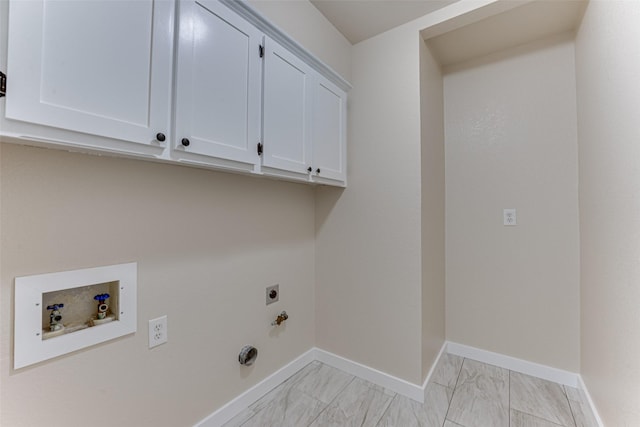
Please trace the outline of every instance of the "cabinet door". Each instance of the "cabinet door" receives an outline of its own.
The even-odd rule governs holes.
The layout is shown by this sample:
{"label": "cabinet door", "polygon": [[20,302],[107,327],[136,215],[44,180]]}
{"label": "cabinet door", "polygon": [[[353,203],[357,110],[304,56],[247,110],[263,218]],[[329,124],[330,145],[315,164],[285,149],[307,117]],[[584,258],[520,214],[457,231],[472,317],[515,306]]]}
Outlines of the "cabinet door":
{"label": "cabinet door", "polygon": [[[260,126],[260,96],[261,68],[260,47],[262,40],[262,33],[216,0],[193,1],[193,0],[180,1],[180,19],[178,52],[177,56],[176,121],[175,147],[178,155],[185,152],[254,165],[258,162],[257,148]],[[189,140],[187,147],[181,143],[184,137]]]}
{"label": "cabinet door", "polygon": [[326,179],[344,182],[346,178],[346,93],[323,77],[319,76],[315,88],[312,126],[313,172],[314,179],[319,181]]}
{"label": "cabinet door", "polygon": [[169,133],[174,7],[173,0],[74,1],[70,0],[14,0],[9,4],[8,75],[9,88],[6,104],[6,118],[144,144],[157,146],[156,133]]}
{"label": "cabinet door", "polygon": [[311,130],[310,126],[311,114],[313,81],[316,75],[309,66],[276,42],[268,38],[265,42],[264,87],[263,127],[264,149],[262,165],[268,168],[273,168],[300,174],[308,177],[307,168],[311,166]]}

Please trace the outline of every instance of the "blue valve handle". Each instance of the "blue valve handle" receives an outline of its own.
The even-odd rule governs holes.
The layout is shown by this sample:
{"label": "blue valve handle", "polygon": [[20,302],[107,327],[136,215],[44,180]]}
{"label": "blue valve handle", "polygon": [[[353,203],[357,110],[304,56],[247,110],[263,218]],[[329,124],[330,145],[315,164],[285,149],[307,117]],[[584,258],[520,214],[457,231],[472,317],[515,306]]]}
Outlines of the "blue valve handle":
{"label": "blue valve handle", "polygon": [[94,299],[102,303],[111,296],[107,293],[103,293],[105,294],[99,294],[94,296]]}

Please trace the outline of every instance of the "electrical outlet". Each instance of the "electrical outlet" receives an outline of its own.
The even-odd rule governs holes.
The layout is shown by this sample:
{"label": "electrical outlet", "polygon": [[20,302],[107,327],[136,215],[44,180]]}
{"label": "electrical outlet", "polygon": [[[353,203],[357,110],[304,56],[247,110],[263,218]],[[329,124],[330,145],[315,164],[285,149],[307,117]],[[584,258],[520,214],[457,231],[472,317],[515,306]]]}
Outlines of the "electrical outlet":
{"label": "electrical outlet", "polygon": [[279,284],[277,284],[266,288],[266,305],[277,302],[279,299]]}
{"label": "electrical outlet", "polygon": [[149,320],[149,348],[153,348],[159,345],[166,343],[168,339],[167,330],[167,316],[165,315],[155,319]]}
{"label": "electrical outlet", "polygon": [[503,224],[506,226],[513,226],[517,225],[517,222],[516,209],[504,209],[503,212]]}

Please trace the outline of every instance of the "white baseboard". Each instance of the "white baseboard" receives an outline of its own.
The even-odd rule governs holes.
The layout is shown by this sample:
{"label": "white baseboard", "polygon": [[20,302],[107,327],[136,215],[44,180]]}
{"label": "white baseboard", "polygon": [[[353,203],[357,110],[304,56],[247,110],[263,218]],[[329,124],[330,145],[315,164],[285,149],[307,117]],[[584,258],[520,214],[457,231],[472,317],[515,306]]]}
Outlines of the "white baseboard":
{"label": "white baseboard", "polygon": [[430,371],[424,384],[420,386],[334,354],[327,351],[316,348],[311,349],[226,404],[202,420],[196,423],[194,427],[219,427],[233,418],[274,388],[282,383],[291,376],[308,364],[314,361],[318,361],[335,368],[388,389],[394,392],[422,403],[424,402],[425,389],[437,363],[446,350],[446,342],[442,347],[439,354]]}
{"label": "white baseboard", "polygon": [[605,427],[585,384],[582,378],[579,374],[570,372],[524,360],[456,343],[446,342],[446,351],[451,354],[490,364],[550,381],[580,389],[584,400],[590,408],[597,422],[599,427]]}
{"label": "white baseboard", "polygon": [[591,409],[594,416],[599,427],[604,427],[604,424],[599,414],[588,390],[583,380],[582,376],[578,375],[578,381],[579,383],[578,388],[583,392],[583,398]]}
{"label": "white baseboard", "polygon": [[297,358],[243,393],[226,404],[202,420],[196,423],[194,427],[219,427],[230,420],[271,390],[276,387],[305,366],[315,360],[315,348],[312,348]]}
{"label": "white baseboard", "polygon": [[422,403],[424,402],[424,389],[420,386],[369,367],[334,354],[320,349],[315,349],[317,360],[328,365],[380,386],[384,387],[394,392]]}
{"label": "white baseboard", "polygon": [[312,348],[280,369],[223,406],[204,419],[197,423],[194,427],[219,427],[240,413],[268,392],[282,383],[309,363],[317,361],[378,385],[419,402],[424,403],[426,387],[439,361],[446,352],[456,355],[558,383],[582,389],[600,427],[604,426],[585,385],[579,374],[573,373],[504,355],[452,342],[445,342],[422,385],[417,385],[367,366],[318,348]]}
{"label": "white baseboard", "polygon": [[452,354],[504,368],[517,372],[577,388],[579,375],[578,374],[524,360],[460,344],[447,342],[447,352]]}
{"label": "white baseboard", "polygon": [[448,342],[445,341],[442,346],[425,379],[423,383],[422,388],[424,394],[423,403],[426,399],[427,386],[432,377],[439,362],[445,353],[447,353],[447,348]]}

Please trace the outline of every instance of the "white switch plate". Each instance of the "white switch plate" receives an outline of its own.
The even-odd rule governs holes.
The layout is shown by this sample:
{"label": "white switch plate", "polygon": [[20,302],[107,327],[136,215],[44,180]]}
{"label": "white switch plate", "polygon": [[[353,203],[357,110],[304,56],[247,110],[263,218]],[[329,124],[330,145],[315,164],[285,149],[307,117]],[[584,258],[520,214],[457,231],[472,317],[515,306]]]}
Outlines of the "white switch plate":
{"label": "white switch plate", "polygon": [[513,226],[517,225],[517,222],[516,209],[511,208],[509,209],[504,209],[503,212],[503,222],[505,226]]}
{"label": "white switch plate", "polygon": [[159,345],[166,343],[168,339],[167,330],[167,316],[165,315],[155,319],[149,320],[149,348],[153,348]]}

